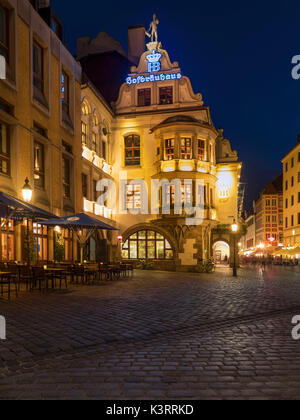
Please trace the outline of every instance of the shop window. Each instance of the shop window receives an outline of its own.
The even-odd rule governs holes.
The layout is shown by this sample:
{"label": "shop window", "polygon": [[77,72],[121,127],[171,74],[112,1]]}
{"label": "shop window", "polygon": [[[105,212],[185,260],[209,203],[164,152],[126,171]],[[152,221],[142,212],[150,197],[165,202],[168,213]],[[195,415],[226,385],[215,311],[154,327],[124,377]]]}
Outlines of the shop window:
{"label": "shop window", "polygon": [[122,251],[122,257],[125,259],[131,259],[133,260],[138,259],[161,260],[169,260],[174,258],[174,252],[170,244],[166,238],[160,234],[156,232],[148,230],[140,231],[136,233],[129,237],[127,241],[123,244]]}
{"label": "shop window", "polygon": [[10,147],[9,132],[8,127],[5,123],[0,123],[0,174],[9,175],[10,173]]}
{"label": "shop window", "polygon": [[15,261],[15,243],[14,228],[14,224],[12,220],[8,221],[8,224],[5,219],[0,219],[0,261]]}
{"label": "shop window", "polygon": [[174,159],[175,143],[175,139],[166,139],[165,142],[165,160],[172,160]]}
{"label": "shop window", "polygon": [[160,88],[159,89],[159,103],[160,105],[164,105],[173,104],[173,87],[162,87]]}
{"label": "shop window", "polygon": [[147,89],[139,89],[138,92],[138,106],[150,106],[151,104],[151,89],[149,88]]}
{"label": "shop window", "polygon": [[48,260],[47,235],[47,227],[45,227],[39,224],[35,223],[33,223],[33,236],[35,240],[36,248],[36,256],[38,261],[46,261]]}
{"label": "shop window", "polygon": [[140,165],[140,137],[137,135],[130,135],[125,138],[125,165],[128,166]]}
{"label": "shop window", "polygon": [[38,142],[34,142],[34,180],[35,186],[42,188],[44,188],[45,175],[44,166],[44,146]]}

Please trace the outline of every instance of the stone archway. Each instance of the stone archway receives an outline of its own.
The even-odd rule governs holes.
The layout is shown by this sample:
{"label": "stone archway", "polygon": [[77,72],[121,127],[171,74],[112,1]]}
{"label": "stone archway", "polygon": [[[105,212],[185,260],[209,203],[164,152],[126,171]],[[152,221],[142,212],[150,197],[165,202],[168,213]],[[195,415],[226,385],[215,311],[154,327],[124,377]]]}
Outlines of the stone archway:
{"label": "stone archway", "polygon": [[213,245],[213,258],[215,263],[218,264],[229,264],[230,258],[230,246],[226,241],[222,240],[217,240]]}

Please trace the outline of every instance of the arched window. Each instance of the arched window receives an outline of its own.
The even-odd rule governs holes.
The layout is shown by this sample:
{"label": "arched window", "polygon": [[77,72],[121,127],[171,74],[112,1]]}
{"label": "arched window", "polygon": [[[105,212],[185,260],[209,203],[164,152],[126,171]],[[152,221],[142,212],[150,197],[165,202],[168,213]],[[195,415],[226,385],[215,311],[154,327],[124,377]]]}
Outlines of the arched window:
{"label": "arched window", "polygon": [[160,234],[154,231],[146,230],[137,232],[130,236],[124,244],[122,248],[122,258],[127,259],[148,259],[169,260],[174,258],[174,252],[170,244],[166,238]]}
{"label": "arched window", "polygon": [[137,135],[128,135],[130,136],[125,137],[125,166],[129,166],[140,165],[140,137]]}

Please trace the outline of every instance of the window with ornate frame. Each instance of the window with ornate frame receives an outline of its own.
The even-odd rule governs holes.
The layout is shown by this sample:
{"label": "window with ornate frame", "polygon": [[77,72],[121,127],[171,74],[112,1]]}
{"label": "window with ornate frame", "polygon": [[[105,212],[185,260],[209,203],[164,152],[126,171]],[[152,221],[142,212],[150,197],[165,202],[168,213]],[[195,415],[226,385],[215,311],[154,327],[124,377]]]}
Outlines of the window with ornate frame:
{"label": "window with ornate frame", "polygon": [[10,175],[10,144],[9,133],[9,129],[8,125],[4,124],[5,123],[0,122],[0,174],[6,175]]}
{"label": "window with ornate frame", "polygon": [[173,104],[173,88],[172,86],[170,87],[160,87],[159,90],[159,104],[162,105],[166,105]]}
{"label": "window with ornate frame", "polygon": [[169,139],[165,139],[165,160],[172,160],[174,159],[175,147],[175,139],[173,138]]}
{"label": "window with ornate frame", "polygon": [[134,260],[138,259],[159,260],[170,260],[174,258],[174,252],[168,240],[162,235],[157,232],[149,230],[146,230],[137,232],[129,237],[123,245],[122,250],[122,259],[130,259]]}
{"label": "window with ornate frame", "polygon": [[69,116],[70,98],[69,90],[70,88],[70,79],[66,72],[63,69],[61,77],[61,94],[62,108],[65,113]]}
{"label": "window with ornate frame", "polygon": [[137,135],[133,135],[126,136],[125,139],[125,166],[131,166],[140,165],[140,137]]}
{"label": "window with ornate frame", "polygon": [[138,89],[138,106],[150,106],[151,104],[151,88],[146,88],[148,89]]}
{"label": "window with ornate frame", "polygon": [[133,210],[140,209],[141,207],[141,186],[139,185],[131,185],[131,184],[126,186],[126,196],[127,210]]}
{"label": "window with ornate frame", "polygon": [[188,160],[192,159],[192,139],[190,138],[181,138],[181,159]]}

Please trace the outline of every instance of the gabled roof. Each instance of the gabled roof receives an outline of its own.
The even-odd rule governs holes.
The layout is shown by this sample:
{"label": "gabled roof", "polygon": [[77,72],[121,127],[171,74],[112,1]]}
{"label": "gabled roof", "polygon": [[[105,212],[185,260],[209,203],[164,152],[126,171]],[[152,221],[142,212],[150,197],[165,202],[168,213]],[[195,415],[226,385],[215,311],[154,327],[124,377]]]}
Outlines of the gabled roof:
{"label": "gabled roof", "polygon": [[283,176],[282,174],[278,176],[271,182],[270,181],[264,190],[263,189],[263,193],[264,195],[273,194],[278,194],[283,192]]}

